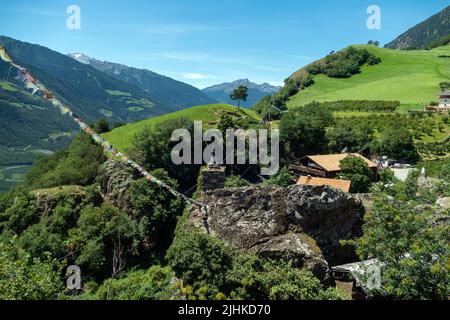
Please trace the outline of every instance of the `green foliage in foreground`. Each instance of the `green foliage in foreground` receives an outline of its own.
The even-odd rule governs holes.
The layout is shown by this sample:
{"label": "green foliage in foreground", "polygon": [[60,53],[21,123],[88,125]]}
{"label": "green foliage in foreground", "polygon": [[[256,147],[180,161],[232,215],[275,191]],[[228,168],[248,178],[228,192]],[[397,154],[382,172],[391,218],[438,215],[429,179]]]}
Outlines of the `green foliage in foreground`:
{"label": "green foliage in foreground", "polygon": [[450,288],[450,273],[448,262],[450,258],[448,240],[448,227],[430,226],[429,216],[432,212],[416,212],[411,204],[389,199],[384,197],[379,199],[375,204],[373,210],[370,214],[366,214],[363,237],[356,242],[359,255],[363,258],[375,257],[384,264],[382,271],[382,290],[378,294],[401,299],[447,299]]}
{"label": "green foliage in foreground", "polygon": [[[183,129],[187,130],[191,135],[191,146],[194,146],[193,140],[194,134],[194,124],[191,120],[184,118],[178,118],[164,122],[164,124],[153,129],[147,127],[142,131],[137,134],[133,142],[133,147],[130,154],[137,162],[141,164],[149,170],[154,170],[159,168],[163,168],[168,172],[170,176],[186,186],[190,186],[191,181],[195,183],[199,169],[199,165],[186,165],[188,164],[178,165],[174,164],[171,157],[171,153],[174,147],[179,144],[179,141],[171,141],[172,134],[174,130]],[[190,163],[193,163],[193,151],[191,153]]]}
{"label": "green foliage in foreground", "polygon": [[174,272],[168,267],[163,267],[156,265],[146,270],[137,270],[128,272],[116,279],[107,279],[97,290],[90,290],[79,298],[84,299],[107,300],[170,300],[176,298],[181,298],[176,295],[180,290],[181,283],[174,281]]}
{"label": "green foliage in foreground", "polygon": [[295,268],[286,262],[263,259],[253,255],[241,253],[232,249],[219,240],[195,230],[185,230],[183,225],[179,225],[177,234],[172,245],[167,252],[166,259],[169,265],[182,280],[186,286],[185,291],[188,299],[275,299],[294,300],[317,299],[343,299],[342,293],[335,289],[323,289],[319,281],[311,272]]}
{"label": "green foliage in foreground", "polygon": [[8,243],[4,242],[0,242],[0,300],[41,300],[54,299],[61,295],[63,291],[63,283],[60,276],[61,264],[55,260],[48,257],[43,260],[32,257],[18,248],[13,242]]}

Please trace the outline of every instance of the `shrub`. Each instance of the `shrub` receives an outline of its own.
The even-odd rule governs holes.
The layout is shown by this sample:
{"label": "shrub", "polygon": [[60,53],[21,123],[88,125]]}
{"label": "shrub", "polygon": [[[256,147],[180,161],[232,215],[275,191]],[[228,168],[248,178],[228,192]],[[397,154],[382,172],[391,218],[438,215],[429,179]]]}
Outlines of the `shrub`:
{"label": "shrub", "polygon": [[361,193],[368,192],[373,178],[373,173],[369,167],[365,160],[360,157],[356,156],[348,156],[340,161],[340,165],[341,171],[339,178],[340,178],[352,181],[350,192],[355,193]]}
{"label": "shrub", "polygon": [[99,300],[170,300],[176,296],[176,287],[171,282],[174,275],[173,271],[168,267],[163,267],[156,265],[146,270],[137,270],[126,273],[117,279],[109,279],[104,281],[103,283],[94,294],[87,294],[86,298],[90,297]]}
{"label": "shrub", "polygon": [[346,49],[335,53],[330,54],[323,60],[307,67],[307,71],[312,75],[323,74],[335,78],[347,78],[360,72],[360,67],[365,64],[374,65],[380,63],[381,59],[372,54],[366,49],[359,49],[352,47]]}

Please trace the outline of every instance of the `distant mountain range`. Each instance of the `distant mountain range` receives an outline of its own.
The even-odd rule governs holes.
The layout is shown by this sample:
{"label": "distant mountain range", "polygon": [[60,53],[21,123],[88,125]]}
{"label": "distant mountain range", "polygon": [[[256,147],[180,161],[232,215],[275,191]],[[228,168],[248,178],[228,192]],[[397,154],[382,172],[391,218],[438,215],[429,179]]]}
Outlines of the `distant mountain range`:
{"label": "distant mountain range", "polygon": [[137,87],[147,92],[152,97],[152,101],[159,105],[161,105],[175,111],[198,105],[213,103],[218,102],[204,93],[200,90],[190,85],[156,73],[145,69],[139,69],[120,64],[95,59],[81,53],[73,53],[68,55],[79,62],[91,66],[115,78]]}
{"label": "distant mountain range", "polygon": [[450,35],[450,6],[443,10],[405,32],[393,41],[387,44],[385,47],[391,49],[399,49],[403,50],[410,49],[422,49],[427,47],[427,46],[443,37]]}
{"label": "distant mountain range", "polygon": [[248,92],[248,97],[246,102],[241,102],[242,107],[250,108],[263,97],[271,94],[276,93],[282,88],[265,83],[259,85],[255,83],[251,82],[247,79],[242,79],[229,83],[225,83],[216,85],[203,89],[202,91],[211,97],[222,103],[235,105],[237,103],[231,99],[230,95],[233,91],[235,89],[241,85],[245,86],[249,89]]}
{"label": "distant mountain range", "polygon": [[[192,106],[216,101],[194,87],[154,73],[146,70],[140,70],[124,66],[95,60],[80,56],[77,60],[42,46],[19,41],[5,36],[0,36],[0,41],[14,61],[28,69],[31,74],[48,88],[57,97],[88,123],[93,123],[102,118],[107,118],[110,123],[125,122],[132,122],[180,110]],[[5,164],[28,163],[33,159],[36,150],[57,150],[66,146],[78,129],[68,117],[64,117],[49,103],[29,93],[16,79],[17,73],[6,63],[0,60],[0,165]]]}

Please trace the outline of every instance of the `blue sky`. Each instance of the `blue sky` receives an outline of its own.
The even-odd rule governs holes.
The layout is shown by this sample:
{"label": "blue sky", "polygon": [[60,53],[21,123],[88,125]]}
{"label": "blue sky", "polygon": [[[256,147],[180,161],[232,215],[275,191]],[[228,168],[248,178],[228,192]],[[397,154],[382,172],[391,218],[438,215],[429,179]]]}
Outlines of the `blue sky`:
{"label": "blue sky", "polygon": [[[202,88],[214,84],[244,78],[260,83],[279,84],[294,71],[334,50],[339,49],[351,44],[364,43],[371,39],[386,43],[413,26],[446,7],[449,1],[437,0],[327,0],[315,1],[293,0],[146,0],[111,1],[97,0],[49,0],[35,1],[15,0],[2,3],[0,10],[0,33],[20,40],[43,45],[62,53],[81,52],[96,58],[154,71]],[[81,8],[81,30],[70,30],[66,27],[67,7],[73,4]],[[381,9],[381,30],[369,30],[366,26],[368,15],[366,11],[369,5],[378,5]]]}

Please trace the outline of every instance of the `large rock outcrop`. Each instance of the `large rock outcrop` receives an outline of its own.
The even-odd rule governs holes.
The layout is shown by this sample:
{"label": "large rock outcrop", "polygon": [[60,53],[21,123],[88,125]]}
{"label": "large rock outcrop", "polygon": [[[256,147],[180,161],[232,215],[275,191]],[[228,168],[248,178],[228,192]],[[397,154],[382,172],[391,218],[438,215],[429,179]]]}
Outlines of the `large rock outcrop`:
{"label": "large rock outcrop", "polygon": [[123,162],[112,160],[107,160],[100,168],[99,177],[98,179],[100,184],[101,192],[105,200],[112,203],[126,212],[130,212],[130,201],[127,192],[133,181],[139,178],[137,171]]}
{"label": "large rock outcrop", "polygon": [[287,259],[292,261],[296,266],[309,268],[322,280],[326,279],[329,266],[346,262],[354,258],[351,251],[340,245],[339,241],[354,238],[360,236],[364,210],[360,201],[350,195],[332,188],[323,186],[292,186],[287,188],[273,187],[256,187],[221,189],[204,192],[201,201],[209,206],[208,218],[205,222],[204,215],[198,208],[193,208],[187,227],[195,226],[200,228],[238,249],[243,249],[267,257]]}

